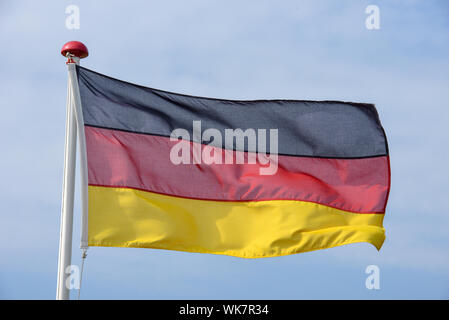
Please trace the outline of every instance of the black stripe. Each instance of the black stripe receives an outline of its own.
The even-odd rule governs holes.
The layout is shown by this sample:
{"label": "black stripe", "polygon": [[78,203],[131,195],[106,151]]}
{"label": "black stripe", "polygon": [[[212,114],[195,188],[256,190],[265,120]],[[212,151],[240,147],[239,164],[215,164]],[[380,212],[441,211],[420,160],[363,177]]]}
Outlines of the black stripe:
{"label": "black stripe", "polygon": [[[364,158],[388,155],[386,138],[374,105],[368,104],[333,101],[277,100],[254,100],[250,101],[217,99],[191,96],[164,91],[136,85],[108,77],[82,67],[77,67],[84,119],[86,125],[130,132],[168,137],[175,128],[183,128],[189,131],[192,137],[192,121],[201,120],[202,131],[212,127],[220,131],[224,137],[224,129],[278,129],[279,137],[278,154],[322,158]],[[246,145],[244,149],[238,151],[248,151]]]}

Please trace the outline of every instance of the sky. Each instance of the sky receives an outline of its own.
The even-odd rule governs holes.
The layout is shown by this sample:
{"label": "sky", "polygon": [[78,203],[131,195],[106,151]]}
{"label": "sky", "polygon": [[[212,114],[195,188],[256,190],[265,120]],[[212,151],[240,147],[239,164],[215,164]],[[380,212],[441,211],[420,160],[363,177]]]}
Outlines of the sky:
{"label": "sky", "polygon": [[[0,159],[0,299],[55,299],[56,285],[64,144],[67,67],[59,49],[69,40],[79,40],[87,45],[90,55],[80,63],[90,69],[130,82],[174,92],[228,99],[269,99],[340,100],[375,104],[388,137],[392,174],[391,191],[384,222],[387,238],[380,252],[366,242],[329,249],[274,258],[251,259],[150,249],[90,248],[85,265],[81,299],[449,299],[449,210],[447,206],[449,170],[449,107],[449,3],[444,0],[418,1],[414,0],[382,1],[370,0],[324,1],[209,0],[169,1],[19,1],[5,0],[0,2],[0,39],[2,46],[0,61],[0,130],[2,155]],[[81,265],[79,180],[77,184],[72,264]],[[378,5],[381,29],[368,30],[365,25],[367,5]],[[377,264],[380,272],[380,289],[367,290],[365,268]],[[80,10],[80,29],[67,29],[65,8],[75,4]],[[71,296],[76,299],[78,291],[72,290]]]}

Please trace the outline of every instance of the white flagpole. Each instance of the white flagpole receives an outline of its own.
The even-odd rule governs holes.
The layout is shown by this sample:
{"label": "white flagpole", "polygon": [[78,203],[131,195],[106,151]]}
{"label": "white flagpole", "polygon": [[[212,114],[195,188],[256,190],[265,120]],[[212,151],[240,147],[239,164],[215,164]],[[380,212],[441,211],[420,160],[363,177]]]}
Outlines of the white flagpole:
{"label": "white flagpole", "polygon": [[[72,75],[76,71],[74,67],[75,63],[79,63],[79,59],[88,56],[87,48],[80,42],[73,41],[65,44],[61,50],[61,54],[69,59],[67,62],[69,75],[68,80],[66,113],[66,129],[65,146],[64,165],[63,182],[62,199],[59,252],[58,265],[58,271],[56,299],[61,300],[66,300],[70,299],[70,290],[69,283],[67,283],[70,271],[72,247],[73,219],[74,196],[75,186],[76,153],[77,121],[74,101],[79,102],[79,91],[76,98],[73,91],[73,79],[77,78]],[[84,210],[84,202],[88,202],[83,200],[83,212]],[[83,152],[85,158],[85,149]]]}

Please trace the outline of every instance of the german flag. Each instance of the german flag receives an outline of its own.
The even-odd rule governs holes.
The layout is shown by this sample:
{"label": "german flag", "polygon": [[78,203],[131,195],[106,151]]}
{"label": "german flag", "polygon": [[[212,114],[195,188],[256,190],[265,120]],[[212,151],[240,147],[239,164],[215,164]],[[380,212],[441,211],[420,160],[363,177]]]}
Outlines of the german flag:
{"label": "german flag", "polygon": [[246,258],[272,257],[333,247],[356,242],[368,242],[380,250],[385,238],[383,220],[390,187],[390,169],[386,137],[374,105],[333,101],[266,100],[243,101],[205,98],[173,93],[124,82],[78,66],[77,71],[85,129],[89,187],[88,246],[136,247],[231,255]]}

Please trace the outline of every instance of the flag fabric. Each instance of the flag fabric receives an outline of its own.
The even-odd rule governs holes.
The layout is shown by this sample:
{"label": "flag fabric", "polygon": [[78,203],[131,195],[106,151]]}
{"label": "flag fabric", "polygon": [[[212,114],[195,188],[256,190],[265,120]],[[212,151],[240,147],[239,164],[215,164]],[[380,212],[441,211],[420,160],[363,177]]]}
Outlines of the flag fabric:
{"label": "flag fabric", "polygon": [[206,98],[168,92],[124,82],[78,66],[77,71],[85,129],[88,172],[88,246],[99,246],[152,248],[202,253],[222,254],[247,258],[271,257],[328,248],[356,242],[368,242],[380,250],[385,238],[383,220],[390,187],[390,168],[386,137],[374,105],[334,101],[265,100],[242,101]]}

